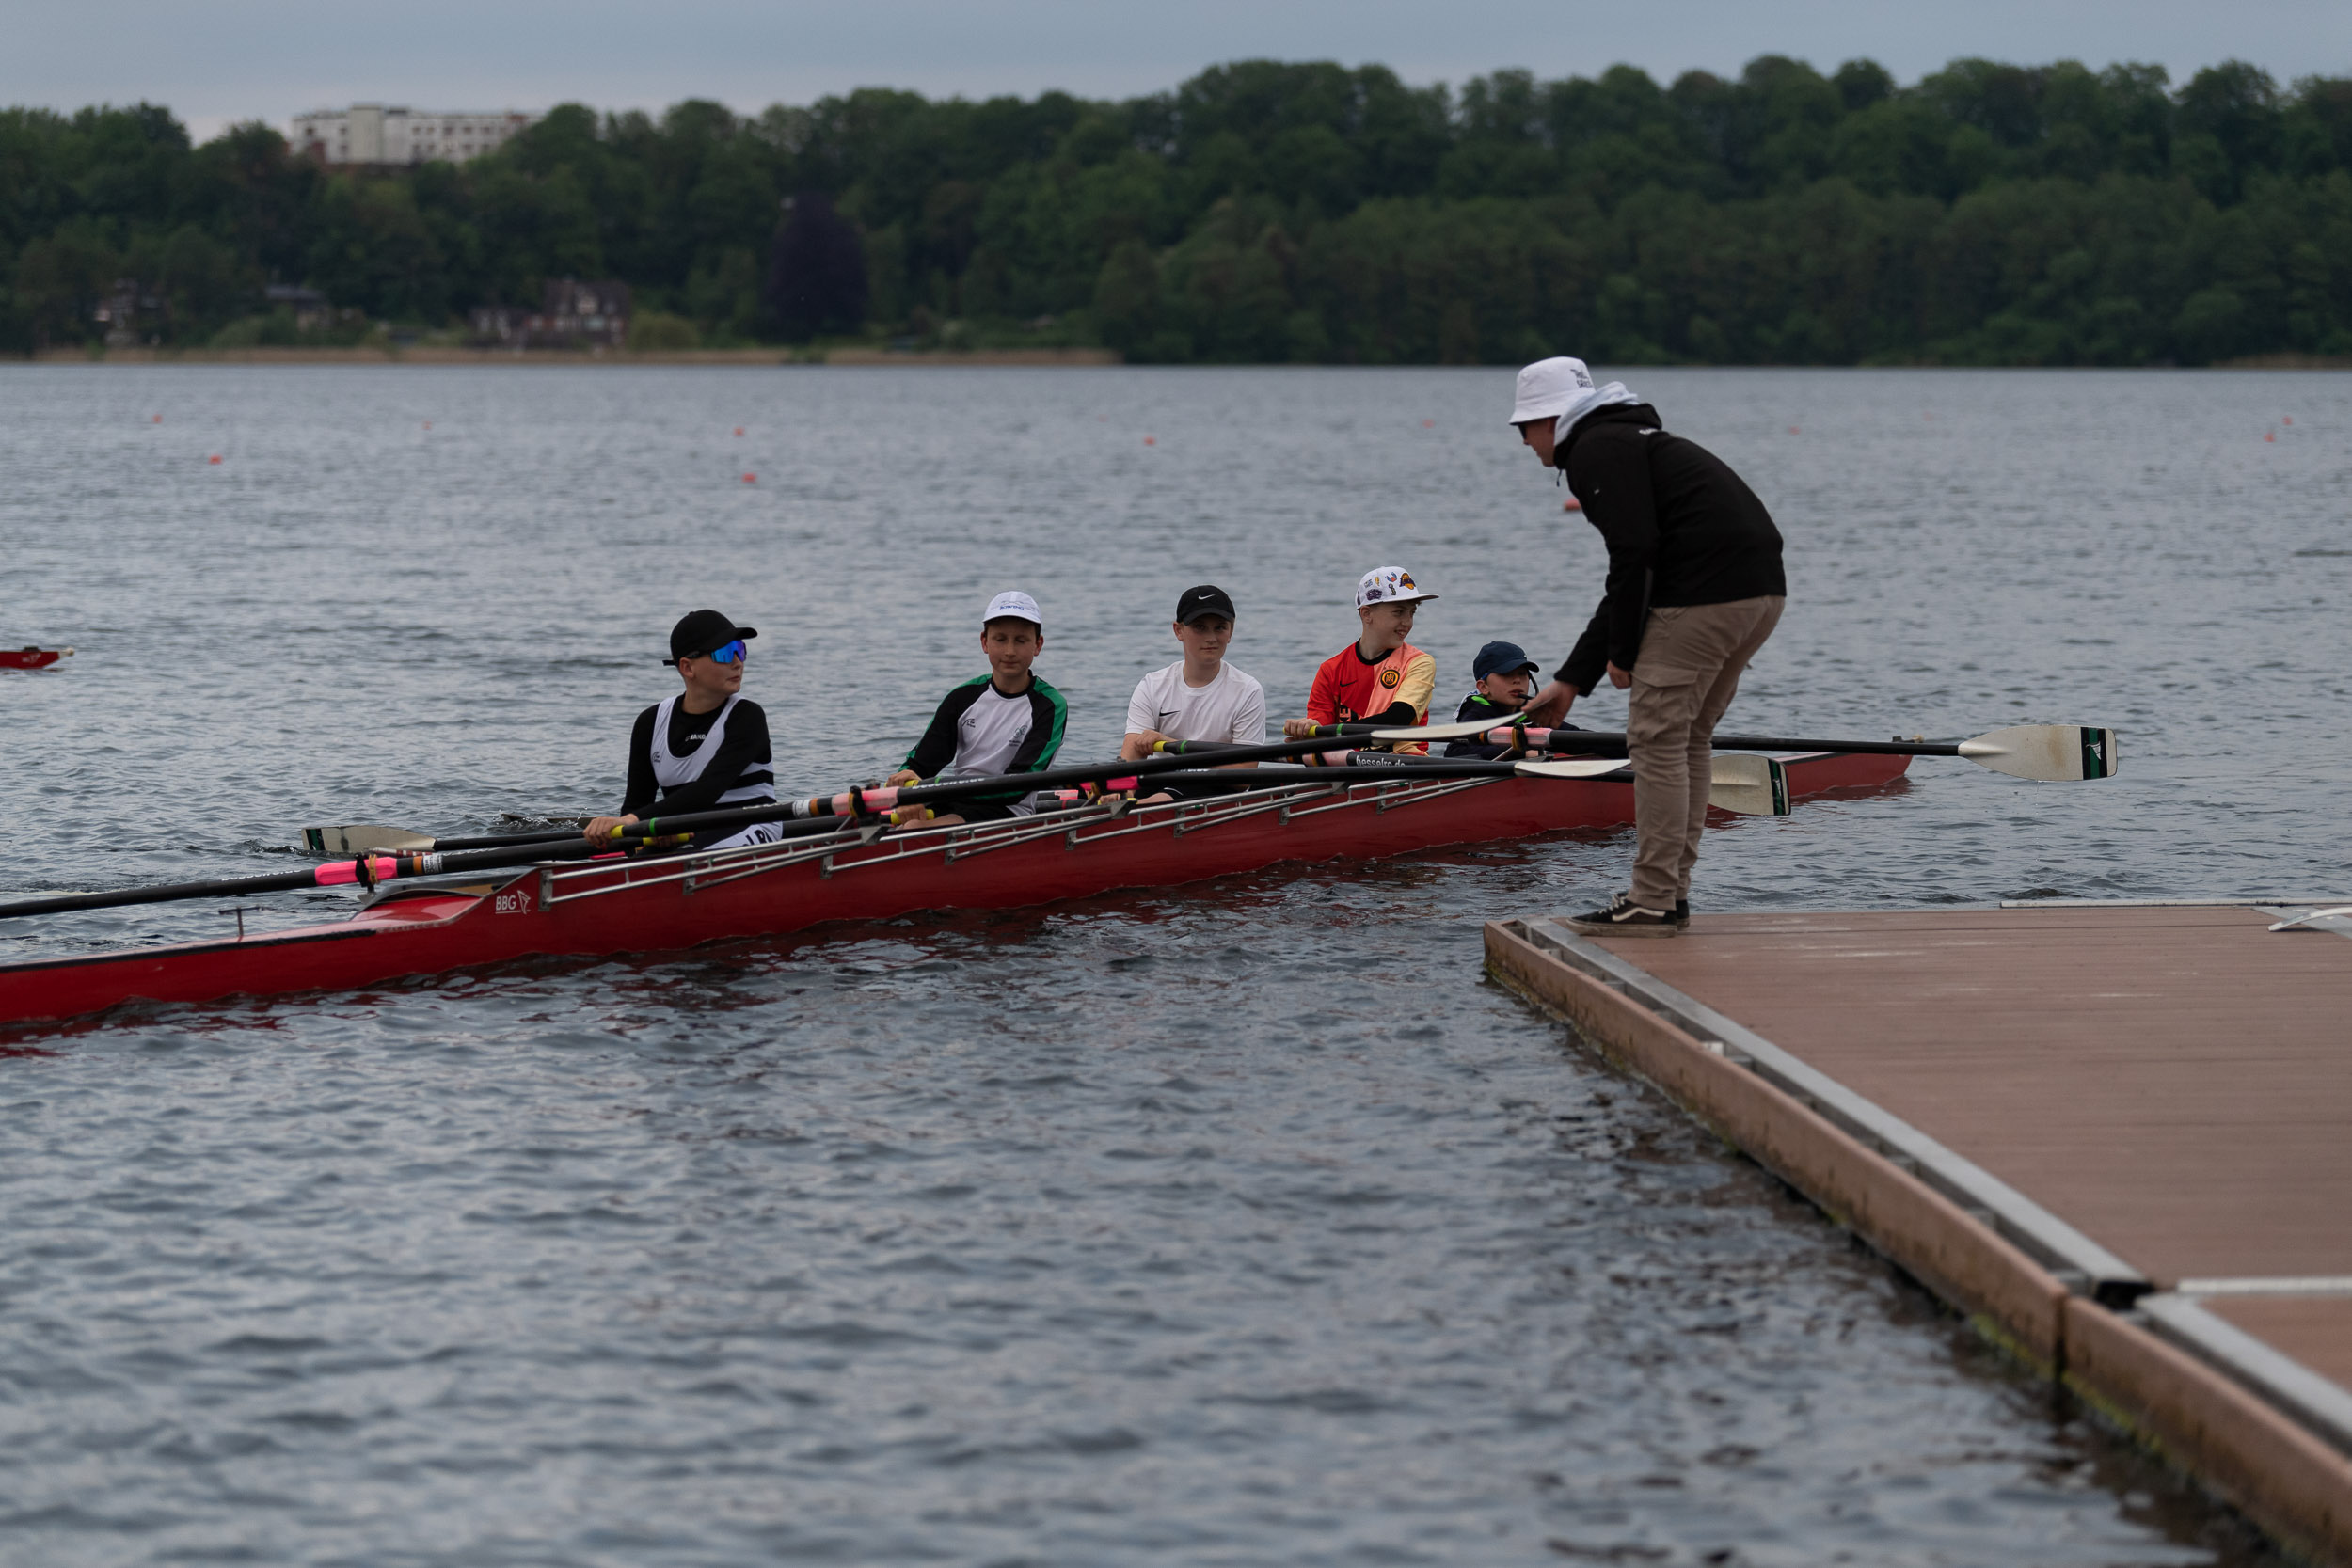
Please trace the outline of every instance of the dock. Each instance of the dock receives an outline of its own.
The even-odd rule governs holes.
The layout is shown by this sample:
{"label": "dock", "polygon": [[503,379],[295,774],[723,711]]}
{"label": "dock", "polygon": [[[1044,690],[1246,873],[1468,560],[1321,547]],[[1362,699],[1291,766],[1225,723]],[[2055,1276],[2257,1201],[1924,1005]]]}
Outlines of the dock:
{"label": "dock", "polygon": [[2352,1562],[2352,919],[2308,904],[2056,902],[1976,909],[1701,915],[1677,938],[1582,938],[1553,916],[1495,921],[1485,927],[1488,970],[1668,1094],[2039,1371],[2074,1388],[2105,1418],[2236,1507],[2290,1549],[2324,1562]]}

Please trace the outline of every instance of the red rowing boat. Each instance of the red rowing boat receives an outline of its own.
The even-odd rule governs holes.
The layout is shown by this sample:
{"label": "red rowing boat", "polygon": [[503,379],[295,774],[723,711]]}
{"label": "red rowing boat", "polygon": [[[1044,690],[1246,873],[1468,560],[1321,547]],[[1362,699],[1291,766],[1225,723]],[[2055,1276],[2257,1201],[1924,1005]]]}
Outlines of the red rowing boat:
{"label": "red rowing boat", "polygon": [[[916,911],[1020,908],[1125,888],[1168,886],[1248,872],[1278,863],[1378,858],[1445,846],[1629,824],[1634,816],[1630,782],[1515,777],[1418,781],[1387,777],[1372,782],[1291,782],[1208,800],[1135,808],[1122,800],[991,823],[893,832],[850,825],[834,833],[692,855],[543,863],[463,881],[390,886],[348,920],[213,941],[0,965],[0,1024],[77,1018],[133,1002],[184,1003],[341,990],[527,958],[674,951],[718,941],[788,934],[826,922],[880,920]],[[1887,784],[1904,774],[1908,757],[1837,752],[1785,758],[1791,797]]]}
{"label": "red rowing boat", "polygon": [[73,648],[45,649],[31,644],[18,650],[0,650],[0,668],[34,670],[45,668],[74,653]]}

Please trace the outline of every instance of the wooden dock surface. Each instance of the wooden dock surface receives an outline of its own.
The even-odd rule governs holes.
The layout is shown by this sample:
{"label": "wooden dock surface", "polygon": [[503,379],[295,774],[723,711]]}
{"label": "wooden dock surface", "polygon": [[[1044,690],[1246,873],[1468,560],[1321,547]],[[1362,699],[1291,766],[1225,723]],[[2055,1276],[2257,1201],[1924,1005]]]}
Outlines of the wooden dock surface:
{"label": "wooden dock surface", "polygon": [[1496,922],[1486,930],[1495,974],[1560,1011],[1922,1279],[2306,1553],[2352,1564],[2352,942],[2336,927],[2273,933],[2273,908],[2105,906],[1699,916],[1680,937],[1581,939],[1551,918]]}

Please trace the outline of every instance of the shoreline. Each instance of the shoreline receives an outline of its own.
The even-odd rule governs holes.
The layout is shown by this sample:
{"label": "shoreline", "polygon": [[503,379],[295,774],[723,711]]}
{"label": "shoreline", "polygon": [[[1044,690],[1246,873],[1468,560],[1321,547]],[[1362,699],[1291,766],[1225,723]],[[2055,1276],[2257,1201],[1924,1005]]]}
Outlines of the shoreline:
{"label": "shoreline", "polygon": [[[905,352],[861,347],[806,350],[781,346],[646,352],[479,349],[438,345],[401,347],[197,349],[121,348],[94,355],[84,349],[48,349],[25,356],[0,356],[0,364],[160,366],[180,365],[381,365],[585,367],[968,368],[1120,368],[1128,364],[1117,351],[1104,348],[1049,348]],[[1752,371],[1942,371],[1955,373],[2016,371],[2090,373],[2140,372],[2352,372],[2352,356],[2273,353],[2194,367],[2156,366],[1695,364],[1624,365],[1624,371],[1696,370]],[[1315,370],[1509,369],[1505,366],[1259,364],[1204,361],[1139,368]]]}
{"label": "shoreline", "polygon": [[240,349],[168,349],[143,347],[114,349],[96,355],[81,349],[49,349],[15,362],[45,365],[374,365],[392,364],[483,366],[723,366],[822,368],[828,366],[1108,367],[1123,363],[1114,350],[1087,348],[904,352],[860,348],[801,350],[782,346],[654,352],[477,349],[439,345],[390,347],[262,347]]}

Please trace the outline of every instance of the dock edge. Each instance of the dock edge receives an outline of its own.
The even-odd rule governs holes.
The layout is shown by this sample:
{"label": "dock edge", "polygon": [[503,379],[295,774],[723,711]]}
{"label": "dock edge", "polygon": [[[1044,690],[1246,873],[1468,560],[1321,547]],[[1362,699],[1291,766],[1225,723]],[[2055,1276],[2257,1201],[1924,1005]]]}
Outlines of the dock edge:
{"label": "dock edge", "polygon": [[2103,1419],[2240,1511],[2289,1550],[2318,1561],[2352,1565],[2352,1459],[2237,1381],[2158,1335],[2134,1307],[2152,1289],[2134,1270],[1975,1166],[1791,1056],[1549,920],[1508,919],[1485,924],[1486,967],[1497,981],[1570,1023],[1613,1059],[1645,1079],[1966,1317],[1977,1331],[2044,1377],[2072,1389]]}

